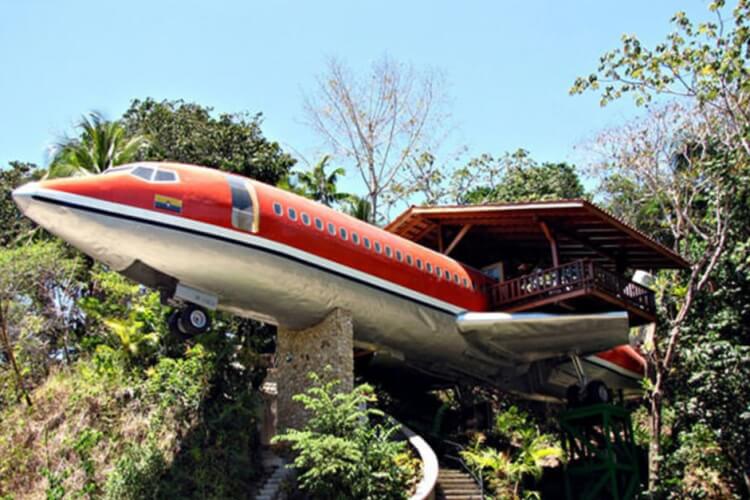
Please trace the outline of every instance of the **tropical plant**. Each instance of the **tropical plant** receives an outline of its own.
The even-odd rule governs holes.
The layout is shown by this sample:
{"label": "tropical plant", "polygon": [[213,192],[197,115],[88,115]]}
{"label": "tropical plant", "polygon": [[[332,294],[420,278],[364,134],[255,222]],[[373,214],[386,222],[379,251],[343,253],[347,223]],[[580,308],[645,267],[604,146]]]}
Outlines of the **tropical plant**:
{"label": "tropical plant", "polygon": [[80,137],[67,139],[58,145],[48,173],[48,177],[62,177],[100,173],[113,166],[130,162],[134,159],[139,150],[147,144],[146,139],[140,135],[128,136],[123,125],[117,121],[107,121],[99,113],[91,112],[88,117],[83,116],[76,126],[80,129]]}
{"label": "tropical plant", "polygon": [[346,205],[345,212],[361,221],[369,222],[371,219],[371,204],[367,199],[354,195],[350,195],[345,201]]}
{"label": "tropical plant", "polygon": [[551,436],[540,432],[539,428],[530,421],[530,417],[514,406],[497,416],[494,430],[507,445],[505,450],[484,446],[486,438],[483,434],[475,435],[470,447],[461,451],[462,458],[479,474],[485,477],[491,490],[496,497],[504,499],[539,498],[538,492],[521,488],[526,478],[540,479],[543,472],[543,466],[550,461],[563,459],[563,451]]}
{"label": "tropical plant", "polygon": [[298,173],[297,177],[299,185],[306,196],[327,206],[331,206],[346,199],[351,195],[337,191],[337,183],[340,176],[345,176],[345,170],[340,167],[336,168],[328,174],[325,170],[331,158],[331,155],[324,155],[313,167],[310,171]]}
{"label": "tropical plant", "polygon": [[313,385],[305,393],[294,396],[294,400],[302,404],[311,416],[302,430],[292,429],[274,438],[275,443],[288,443],[296,454],[294,465],[299,471],[300,487],[315,499],[332,499],[341,500],[354,498],[383,499],[406,498],[411,477],[409,471],[414,469],[402,458],[406,447],[405,442],[393,440],[399,426],[373,423],[371,419],[384,417],[381,411],[366,407],[375,402],[374,389],[368,385],[360,385],[350,392],[338,391],[339,381],[323,382],[318,375],[311,373],[309,377]]}

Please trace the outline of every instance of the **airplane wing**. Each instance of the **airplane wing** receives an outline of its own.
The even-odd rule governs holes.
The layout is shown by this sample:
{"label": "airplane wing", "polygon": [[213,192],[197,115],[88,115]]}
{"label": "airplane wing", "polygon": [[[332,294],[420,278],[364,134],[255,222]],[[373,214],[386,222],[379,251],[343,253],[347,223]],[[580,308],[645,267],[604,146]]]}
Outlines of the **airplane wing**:
{"label": "airplane wing", "polygon": [[613,347],[628,343],[629,325],[627,312],[614,312],[587,314],[567,314],[563,315],[539,313],[468,312],[457,315],[457,328],[472,345],[489,354],[523,362],[528,362],[575,353],[583,355],[607,350]]}

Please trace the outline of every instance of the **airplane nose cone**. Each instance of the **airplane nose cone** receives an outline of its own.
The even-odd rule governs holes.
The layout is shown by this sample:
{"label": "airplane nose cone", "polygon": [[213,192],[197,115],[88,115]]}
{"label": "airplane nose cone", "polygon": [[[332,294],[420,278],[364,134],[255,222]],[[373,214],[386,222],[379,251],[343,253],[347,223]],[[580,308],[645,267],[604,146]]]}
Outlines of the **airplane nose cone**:
{"label": "airplane nose cone", "polygon": [[33,183],[28,183],[16,189],[12,192],[12,196],[14,201],[21,211],[21,212],[25,214],[31,202],[32,197],[37,190],[38,182],[31,182]]}

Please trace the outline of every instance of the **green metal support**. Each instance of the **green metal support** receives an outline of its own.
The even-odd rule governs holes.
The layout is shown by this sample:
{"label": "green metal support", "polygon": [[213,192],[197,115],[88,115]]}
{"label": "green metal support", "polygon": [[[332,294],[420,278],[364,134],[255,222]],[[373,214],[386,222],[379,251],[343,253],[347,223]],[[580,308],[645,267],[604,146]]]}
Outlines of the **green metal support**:
{"label": "green metal support", "polygon": [[567,499],[588,500],[610,498],[616,500],[631,500],[638,493],[640,481],[638,450],[634,443],[630,412],[621,406],[609,404],[600,404],[569,410],[560,416],[563,446],[569,459],[565,469],[565,486]]}

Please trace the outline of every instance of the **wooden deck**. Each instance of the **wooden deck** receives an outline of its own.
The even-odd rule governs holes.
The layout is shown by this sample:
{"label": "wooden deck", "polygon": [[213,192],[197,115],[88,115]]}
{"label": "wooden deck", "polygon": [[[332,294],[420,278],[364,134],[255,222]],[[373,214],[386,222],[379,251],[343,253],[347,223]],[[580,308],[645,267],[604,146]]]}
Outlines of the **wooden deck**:
{"label": "wooden deck", "polygon": [[509,312],[554,307],[581,312],[595,312],[611,310],[628,310],[633,326],[656,321],[656,309],[655,296],[653,291],[624,277],[598,266],[591,260],[578,260],[573,262],[547,269],[495,284],[488,291],[492,307],[496,310]]}

